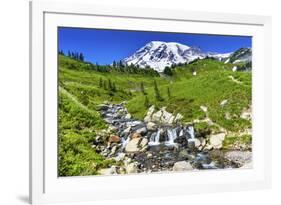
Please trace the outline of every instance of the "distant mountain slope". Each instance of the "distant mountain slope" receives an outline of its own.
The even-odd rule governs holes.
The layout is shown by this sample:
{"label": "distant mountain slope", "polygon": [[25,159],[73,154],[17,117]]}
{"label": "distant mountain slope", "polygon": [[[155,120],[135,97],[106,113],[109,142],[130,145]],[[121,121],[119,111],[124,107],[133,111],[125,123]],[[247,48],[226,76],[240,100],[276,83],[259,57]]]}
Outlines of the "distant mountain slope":
{"label": "distant mountain slope", "polygon": [[251,62],[252,60],[252,49],[248,48],[241,48],[231,54],[227,60],[224,62],[229,63],[235,63],[233,64],[240,63],[244,63]]}
{"label": "distant mountain slope", "polygon": [[226,53],[213,53],[209,52],[205,53],[198,48],[189,46],[174,42],[151,41],[144,46],[138,50],[132,55],[122,60],[123,64],[139,66],[141,68],[150,67],[159,72],[163,72],[166,67],[170,67],[173,65],[183,63],[188,63],[196,59],[202,59],[207,57],[211,57],[217,59],[215,60],[221,61],[227,63],[236,63],[247,62],[251,61],[251,57],[252,53],[250,48],[242,48],[234,52]]}

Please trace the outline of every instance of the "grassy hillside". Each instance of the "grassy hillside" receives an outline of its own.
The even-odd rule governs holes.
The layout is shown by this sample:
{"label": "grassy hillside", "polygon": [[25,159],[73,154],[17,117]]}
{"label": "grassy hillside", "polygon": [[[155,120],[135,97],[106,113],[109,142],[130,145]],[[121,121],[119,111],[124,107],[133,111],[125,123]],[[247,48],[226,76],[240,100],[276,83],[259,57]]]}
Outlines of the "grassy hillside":
{"label": "grassy hillside", "polygon": [[[158,109],[162,107],[167,107],[167,111],[174,113],[181,113],[183,116],[183,122],[190,122],[194,120],[201,120],[207,117],[211,119],[214,123],[223,128],[232,132],[237,132],[242,131],[251,127],[251,123],[247,120],[240,118],[242,110],[249,107],[251,103],[251,72],[232,72],[233,64],[226,64],[210,59],[200,60],[190,64],[172,69],[172,76],[161,75],[161,76],[138,73],[137,74],[117,71],[103,72],[92,70],[90,65],[85,63],[74,60],[61,55],[59,57],[59,172],[61,176],[82,175],[87,175],[96,174],[98,169],[115,162],[106,160],[101,156],[91,147],[91,142],[96,138],[96,131],[106,129],[107,126],[100,116],[97,110],[97,106],[105,101],[116,103],[127,101],[127,108],[134,118],[142,119],[150,105],[155,105]],[[159,91],[160,99],[155,98],[155,81]],[[204,106],[208,108],[208,112],[204,112],[199,106]],[[230,140],[226,143],[229,147]],[[224,105],[220,105],[224,101]]]}

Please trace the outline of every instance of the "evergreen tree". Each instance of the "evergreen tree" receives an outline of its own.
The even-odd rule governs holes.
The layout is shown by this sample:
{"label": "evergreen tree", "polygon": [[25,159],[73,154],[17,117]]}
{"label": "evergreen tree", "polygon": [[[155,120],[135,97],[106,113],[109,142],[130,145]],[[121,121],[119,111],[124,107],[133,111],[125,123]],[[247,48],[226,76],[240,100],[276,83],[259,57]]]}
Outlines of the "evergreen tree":
{"label": "evergreen tree", "polygon": [[70,58],[73,58],[73,52],[70,52]]}
{"label": "evergreen tree", "polygon": [[164,74],[171,76],[172,76],[173,72],[172,74],[172,69],[169,67],[165,67],[164,72]]}
{"label": "evergreen tree", "polygon": [[99,84],[100,89],[103,85],[103,81],[102,78],[100,78],[99,83]]}
{"label": "evergreen tree", "polygon": [[115,59],[113,62],[113,67],[116,68],[117,67],[116,64],[117,66]]}
{"label": "evergreen tree", "polygon": [[145,96],[146,94],[146,92],[145,91],[143,82],[141,82],[140,87],[141,91]]}
{"label": "evergreen tree", "polygon": [[116,89],[116,86],[114,81],[112,84],[112,89],[115,93]]}
{"label": "evergreen tree", "polygon": [[169,87],[167,89],[168,98],[170,99],[171,97],[171,95]]}
{"label": "evergreen tree", "polygon": [[107,82],[105,81],[103,81],[103,86],[106,91],[107,89]]}
{"label": "evergreen tree", "polygon": [[150,105],[147,95],[145,97],[144,106],[147,108],[149,108]]}
{"label": "evergreen tree", "polygon": [[112,84],[110,79],[108,79],[108,89],[111,90],[112,90]]}
{"label": "evergreen tree", "polygon": [[79,59],[80,61],[84,61],[84,57],[83,53],[80,53],[79,55]]}
{"label": "evergreen tree", "polygon": [[124,66],[122,62],[122,60],[119,61],[119,66],[120,68],[124,68]]}
{"label": "evergreen tree", "polygon": [[154,80],[154,86],[155,96],[156,100],[161,101],[163,100],[161,96],[157,85],[156,80]]}
{"label": "evergreen tree", "polygon": [[64,54],[63,50],[60,50],[59,53],[60,55],[64,55]]}

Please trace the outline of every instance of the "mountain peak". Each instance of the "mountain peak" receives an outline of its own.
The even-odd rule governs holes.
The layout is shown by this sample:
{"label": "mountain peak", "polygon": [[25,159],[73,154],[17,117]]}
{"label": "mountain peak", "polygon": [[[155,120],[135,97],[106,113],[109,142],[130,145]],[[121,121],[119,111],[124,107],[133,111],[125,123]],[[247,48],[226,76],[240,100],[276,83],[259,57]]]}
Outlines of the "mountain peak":
{"label": "mountain peak", "polygon": [[163,72],[165,67],[169,67],[174,64],[183,63],[189,62],[197,58],[203,58],[205,57],[199,48],[194,48],[175,42],[152,41],[151,41],[144,46],[138,50],[132,55],[129,57],[124,59],[123,62],[129,65],[131,64],[141,66],[139,67],[144,68],[147,66],[154,68],[157,72]]}
{"label": "mountain peak", "polygon": [[132,55],[122,60],[123,63],[129,65],[136,65],[141,68],[150,67],[159,72],[163,72],[166,67],[170,67],[175,64],[184,63],[188,63],[196,59],[202,59],[207,57],[211,57],[223,62],[228,63],[233,63],[246,62],[251,61],[251,57],[252,53],[250,48],[241,48],[234,52],[219,54],[221,53],[208,52],[206,53],[202,52],[200,48],[196,47],[190,47],[190,46],[175,42],[154,41],[150,41],[138,50]]}

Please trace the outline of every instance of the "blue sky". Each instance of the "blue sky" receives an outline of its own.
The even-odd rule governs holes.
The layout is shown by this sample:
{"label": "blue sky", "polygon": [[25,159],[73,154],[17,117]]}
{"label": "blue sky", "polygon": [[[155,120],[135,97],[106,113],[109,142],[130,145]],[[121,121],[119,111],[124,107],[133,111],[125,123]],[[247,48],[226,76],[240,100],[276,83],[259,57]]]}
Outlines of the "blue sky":
{"label": "blue sky", "polygon": [[102,65],[105,64],[110,64],[115,60],[120,60],[131,55],[140,48],[150,41],[155,41],[176,42],[191,46],[199,47],[203,52],[212,52],[225,53],[234,51],[242,47],[252,47],[251,37],[241,36],[225,36],[217,35],[195,34],[172,33],[154,32],[129,31],[113,30],[103,30],[79,28],[70,28],[60,27],[58,30],[58,38],[59,50],[63,50],[66,55],[68,50],[73,51],[81,52],[85,55],[85,60]]}

